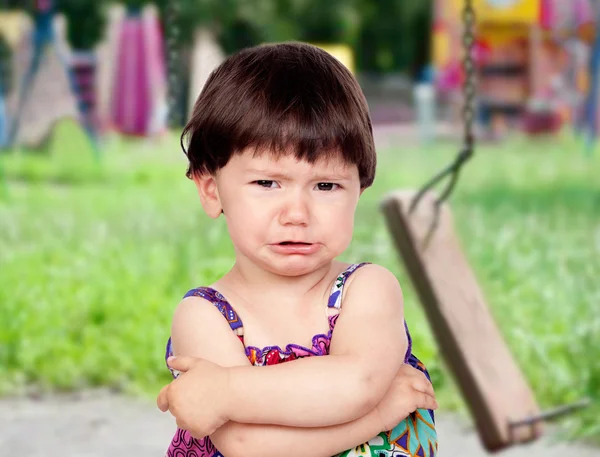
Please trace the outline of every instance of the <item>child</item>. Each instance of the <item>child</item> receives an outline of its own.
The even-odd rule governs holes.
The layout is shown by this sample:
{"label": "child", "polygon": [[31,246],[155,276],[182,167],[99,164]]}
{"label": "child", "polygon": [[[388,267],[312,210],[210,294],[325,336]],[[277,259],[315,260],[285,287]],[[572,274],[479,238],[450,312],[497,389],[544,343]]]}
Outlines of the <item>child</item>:
{"label": "child", "polygon": [[287,43],[246,49],[228,58],[208,79],[182,137],[188,137],[189,176],[195,182],[204,210],[212,219],[224,215],[237,258],[230,272],[209,287],[200,287],[187,293],[175,312],[166,355],[175,380],[159,393],[158,407],[175,415],[179,428],[169,448],[168,456],[329,456],[334,455],[433,456],[438,448],[432,410],[438,407],[424,366],[411,354],[411,341],[404,321],[402,293],[396,278],[385,268],[367,263],[348,265],[335,259],[350,245],[358,197],[372,184],[377,163],[367,104],[356,80],[342,64],[325,52],[307,44]]}

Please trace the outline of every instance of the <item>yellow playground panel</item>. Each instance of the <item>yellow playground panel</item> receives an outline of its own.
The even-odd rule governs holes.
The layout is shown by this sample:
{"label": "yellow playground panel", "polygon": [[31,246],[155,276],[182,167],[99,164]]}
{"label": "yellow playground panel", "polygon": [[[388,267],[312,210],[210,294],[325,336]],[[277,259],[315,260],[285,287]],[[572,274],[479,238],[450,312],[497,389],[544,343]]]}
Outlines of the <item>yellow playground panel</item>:
{"label": "yellow playground panel", "polygon": [[[490,43],[501,43],[511,40],[516,36],[526,34],[529,27],[539,24],[541,9],[541,0],[473,0],[473,5],[475,10],[477,27],[477,35]],[[450,60],[461,59],[461,54],[456,50],[462,41],[461,32],[462,11],[465,5],[465,0],[436,0],[436,18],[432,40],[433,61],[438,68],[447,65]]]}
{"label": "yellow playground panel", "polygon": [[7,11],[9,12],[0,12],[0,34],[2,37],[12,47],[16,46],[23,33],[24,27],[27,22],[27,15],[21,12]]}
{"label": "yellow playground panel", "polygon": [[[473,2],[477,17],[477,22],[482,23],[489,22],[497,24],[523,24],[532,25],[538,23],[540,15],[540,0],[474,0]],[[461,11],[464,5],[464,0],[452,0],[451,3],[454,10],[455,14]]]}
{"label": "yellow playground panel", "polygon": [[316,46],[322,49],[330,54],[336,58],[345,66],[354,74],[355,68],[354,56],[352,50],[349,46],[341,44],[326,44],[312,43]]}
{"label": "yellow playground panel", "polygon": [[[570,84],[573,90],[584,93],[588,84],[586,63],[568,53],[564,45],[565,37],[575,37],[590,45],[590,41],[587,36],[595,36],[596,25],[591,1],[559,0],[472,0],[475,13],[475,40],[478,77],[478,97],[481,107],[487,111],[486,119],[511,121],[521,118],[532,100],[551,102],[563,121],[568,121],[572,113],[568,99],[556,92],[562,84]],[[465,0],[435,0],[435,13],[432,34],[432,51],[433,63],[438,72],[438,90],[443,94],[451,94],[461,90],[462,74],[461,64],[464,53],[463,37]]]}

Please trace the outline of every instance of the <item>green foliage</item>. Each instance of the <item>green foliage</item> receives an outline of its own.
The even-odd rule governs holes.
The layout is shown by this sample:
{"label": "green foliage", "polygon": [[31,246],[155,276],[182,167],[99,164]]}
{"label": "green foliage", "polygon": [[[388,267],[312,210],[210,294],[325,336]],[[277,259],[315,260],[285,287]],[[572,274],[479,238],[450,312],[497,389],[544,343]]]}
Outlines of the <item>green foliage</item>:
{"label": "green foliage", "polygon": [[[124,6],[135,11],[153,2],[158,8],[167,33],[177,30],[177,48],[182,49],[191,44],[197,27],[204,26],[212,29],[227,53],[265,42],[297,40],[319,43],[342,43],[353,47],[357,57],[357,65],[360,70],[372,73],[379,73],[403,71],[423,64],[428,56],[432,0],[391,0],[383,2],[368,0],[255,0],[250,2],[242,0],[124,0]],[[116,0],[56,0],[58,10],[66,15],[68,20],[68,38],[73,47],[79,50],[90,50],[97,44],[103,33],[106,6]],[[6,0],[10,6],[20,6],[31,12],[33,3],[29,1]],[[173,18],[168,13],[168,6],[174,2],[177,13]]]}
{"label": "green foliage", "polygon": [[351,45],[355,43],[359,29],[360,24],[360,20],[358,8],[359,2],[356,0],[332,0],[327,2],[323,2],[316,0],[307,0],[298,12],[298,22],[302,24],[298,39],[304,41],[322,43],[341,43]]}
{"label": "green foliage", "polygon": [[[162,19],[165,25],[165,31],[168,36],[172,28],[177,28],[178,47],[182,47],[189,46],[192,42],[196,28],[203,26],[209,27],[215,30],[228,27],[235,20],[240,3],[236,0],[207,0],[187,1],[179,0],[175,7],[172,7],[171,0],[155,0],[155,3],[159,10]],[[175,16],[168,14],[172,11],[175,11]]]}
{"label": "green foliage", "polygon": [[155,0],[165,21],[167,32],[172,26],[178,29],[180,47],[188,46],[192,42],[194,29],[201,25],[211,28],[216,34],[225,51],[230,53],[245,47],[267,42],[298,40],[316,43],[341,43],[349,45],[356,51],[359,68],[365,71],[379,73],[406,69],[421,56],[427,56],[428,48],[431,8],[431,0],[392,0],[384,2],[376,2],[364,0],[330,0],[326,2],[315,0],[259,0],[252,2],[236,0],[219,0],[179,1],[177,18],[172,19],[165,15],[168,0]]}
{"label": "green foliage", "polygon": [[430,30],[430,20],[432,5],[432,1],[412,0],[392,0],[385,2],[361,2],[360,10],[361,26],[355,50],[357,54],[357,65],[364,71],[375,73],[395,72],[408,69],[423,55],[427,56]]}
{"label": "green foliage", "polygon": [[[73,389],[100,385],[155,393],[169,378],[163,359],[173,308],[189,288],[212,283],[232,265],[234,254],[223,219],[213,221],[202,214],[194,187],[184,176],[186,165],[174,135],[148,143],[109,138],[101,163],[95,162],[83,133],[65,123],[56,134],[47,155],[12,154],[0,157],[9,179],[11,202],[0,202],[0,356],[0,391],[11,394],[28,385],[51,389]],[[479,148],[474,159],[466,168],[451,203],[458,232],[501,332],[544,409],[585,396],[600,401],[600,319],[596,310],[600,295],[597,278],[600,267],[600,185],[597,178],[600,167],[600,153],[589,159],[577,153],[578,145],[570,139],[556,138],[547,144],[515,140],[506,144]],[[394,250],[379,209],[380,198],[391,189],[417,186],[448,162],[458,149],[455,144],[423,148],[405,143],[402,148],[381,149],[375,186],[364,193],[358,207],[354,240],[342,259],[351,262],[368,260],[382,264],[398,275],[404,290],[406,316],[414,341],[414,351],[429,367],[443,409],[463,408],[410,282]],[[598,401],[587,411],[569,422],[578,435],[591,435],[600,428]]]}
{"label": "green foliage", "polygon": [[13,82],[12,53],[12,49],[11,48],[4,38],[0,34],[0,96],[4,95],[12,90]]}
{"label": "green foliage", "polygon": [[33,0],[0,0],[0,9],[16,10],[20,10],[33,11]]}
{"label": "green foliage", "polygon": [[[202,25],[214,31],[226,53],[232,53],[242,48],[266,42],[297,40],[326,44],[347,44],[354,49],[359,70],[371,73],[382,73],[412,70],[428,60],[432,0],[391,0],[383,2],[368,0],[255,0],[250,2],[242,0],[124,0],[124,5],[131,10],[137,10],[153,2],[159,10],[167,35],[176,31],[177,48],[181,50],[192,44],[195,30]],[[79,50],[90,50],[96,45],[102,36],[105,19],[105,9],[113,0],[56,0],[58,10],[66,15],[68,20],[68,39],[72,46]],[[8,0],[11,5],[19,5],[31,12],[33,3]],[[171,16],[168,11],[168,5],[175,6],[176,16]]]}
{"label": "green foliage", "polygon": [[106,8],[109,3],[105,0],[96,0],[92,1],[86,0],[57,0],[57,11],[65,15],[67,23],[67,39],[73,49],[80,51],[91,51],[97,45],[104,35],[106,23]]}

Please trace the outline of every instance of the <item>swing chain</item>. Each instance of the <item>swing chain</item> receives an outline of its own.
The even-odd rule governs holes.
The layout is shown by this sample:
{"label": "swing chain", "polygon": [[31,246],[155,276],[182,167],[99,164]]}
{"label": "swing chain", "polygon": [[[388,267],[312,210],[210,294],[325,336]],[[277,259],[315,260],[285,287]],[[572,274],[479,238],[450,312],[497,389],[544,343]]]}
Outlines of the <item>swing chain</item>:
{"label": "swing chain", "polygon": [[180,67],[180,60],[178,50],[178,38],[179,33],[178,24],[178,19],[180,12],[179,5],[179,1],[167,1],[166,4],[165,18],[167,38],[168,66],[167,70],[168,74],[167,86],[168,88],[168,122],[171,127],[179,126],[179,114],[178,110],[180,91],[179,77]]}
{"label": "swing chain", "polygon": [[472,156],[474,143],[473,127],[475,114],[476,78],[476,70],[474,60],[473,51],[475,39],[475,11],[471,0],[466,0],[465,8],[463,12],[464,31],[463,38],[463,43],[465,51],[464,62],[465,79],[463,88],[465,100],[463,110],[464,132],[464,144],[467,157],[463,162]]}
{"label": "swing chain", "polygon": [[436,175],[421,188],[412,201],[408,212],[411,214],[427,191],[450,174],[450,181],[435,202],[435,209],[434,218],[429,229],[428,239],[435,229],[439,221],[439,214],[441,205],[451,194],[457,181],[461,168],[472,156],[474,152],[474,136],[473,131],[475,114],[476,78],[476,70],[473,55],[473,50],[475,39],[475,30],[476,15],[472,0],[465,0],[464,7],[462,14],[464,29],[462,40],[464,51],[463,67],[465,78],[463,85],[464,104],[462,114],[464,129],[463,147],[453,162]]}

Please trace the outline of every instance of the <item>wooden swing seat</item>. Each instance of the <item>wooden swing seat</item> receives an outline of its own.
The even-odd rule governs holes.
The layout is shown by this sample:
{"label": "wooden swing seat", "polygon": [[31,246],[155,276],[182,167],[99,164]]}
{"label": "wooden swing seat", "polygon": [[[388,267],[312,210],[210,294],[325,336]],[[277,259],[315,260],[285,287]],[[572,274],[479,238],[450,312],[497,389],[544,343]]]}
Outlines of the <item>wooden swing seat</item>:
{"label": "wooden swing seat", "polygon": [[519,368],[512,357],[492,316],[472,269],[463,252],[455,232],[449,207],[445,203],[441,205],[438,225],[426,244],[425,242],[434,213],[434,203],[437,196],[432,192],[426,193],[410,216],[409,209],[416,192],[407,190],[390,193],[382,202],[382,209],[396,248],[399,252],[424,308],[444,359],[460,390],[474,419],[481,441],[488,451],[497,451],[514,444],[527,442],[538,438],[542,432],[542,422],[533,420],[531,424],[516,426],[515,424],[537,417],[540,413],[533,394]]}

